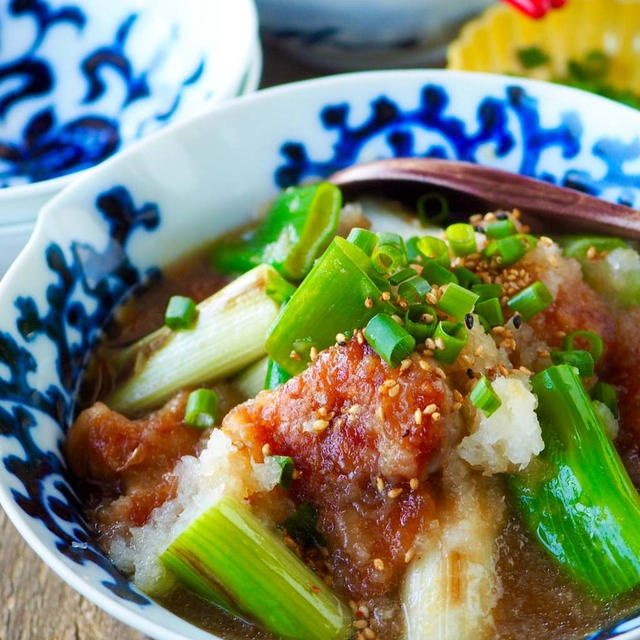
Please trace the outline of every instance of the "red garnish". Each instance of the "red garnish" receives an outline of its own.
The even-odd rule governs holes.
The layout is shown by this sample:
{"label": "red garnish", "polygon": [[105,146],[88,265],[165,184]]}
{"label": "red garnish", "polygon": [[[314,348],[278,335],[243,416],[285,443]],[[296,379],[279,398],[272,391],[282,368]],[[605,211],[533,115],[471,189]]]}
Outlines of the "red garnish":
{"label": "red garnish", "polygon": [[565,4],[567,0],[503,0],[527,15],[534,18],[539,18],[544,17],[549,10],[552,9],[561,7]]}

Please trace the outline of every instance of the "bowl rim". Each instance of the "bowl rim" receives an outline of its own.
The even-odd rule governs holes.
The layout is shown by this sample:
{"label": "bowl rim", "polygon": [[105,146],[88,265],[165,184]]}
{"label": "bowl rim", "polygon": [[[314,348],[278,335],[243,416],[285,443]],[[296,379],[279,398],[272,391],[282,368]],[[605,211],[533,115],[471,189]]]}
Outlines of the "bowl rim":
{"label": "bowl rim", "polygon": [[[225,75],[226,81],[219,86],[217,96],[205,99],[202,104],[180,118],[176,123],[183,122],[197,116],[214,104],[236,97],[235,93],[246,74],[251,74],[256,55],[256,40],[259,46],[259,20],[255,0],[234,0],[234,3],[244,3],[241,9],[245,14],[245,19],[240,21],[245,32],[237,36],[239,55],[228,57],[225,67],[233,67],[233,70]],[[0,188],[0,225],[2,207],[10,205],[12,201],[42,197],[60,192],[74,180],[114,157],[170,126],[175,122],[161,127],[158,131],[125,145],[100,162],[85,168],[48,179]],[[262,73],[262,54],[260,50],[260,71],[258,83]],[[222,12],[226,5],[225,0],[220,0]]]}
{"label": "bowl rim", "polygon": [[[180,135],[183,130],[209,125],[217,116],[244,107],[302,92],[309,88],[350,87],[368,83],[384,86],[386,79],[403,78],[408,83],[424,84],[431,82],[437,83],[449,78],[463,86],[465,81],[485,85],[488,90],[497,86],[516,85],[533,90],[540,99],[545,92],[581,101],[583,113],[587,111],[590,105],[600,106],[640,120],[640,111],[601,96],[570,87],[541,81],[498,74],[440,69],[408,69],[402,70],[355,72],[333,75],[276,86],[217,104],[211,104],[200,113],[181,122],[174,123],[135,143],[96,166],[87,170],[41,208],[34,231],[28,242],[0,282],[0,300],[13,289],[21,273],[29,271],[39,246],[45,228],[51,226],[64,211],[64,203],[90,185],[94,175],[103,169],[109,170],[137,155],[147,153],[147,146],[153,146],[156,141]],[[160,640],[186,640],[186,636],[169,630],[165,627],[148,619],[143,612],[130,610],[115,596],[104,594],[83,578],[66,567],[57,553],[46,546],[32,527],[27,514],[16,505],[6,484],[0,482],[0,504],[19,533],[45,564],[76,591],[112,616],[139,631]],[[196,628],[189,637],[195,640],[213,640],[215,635]],[[632,630],[615,637],[619,640],[638,640],[640,633]]]}

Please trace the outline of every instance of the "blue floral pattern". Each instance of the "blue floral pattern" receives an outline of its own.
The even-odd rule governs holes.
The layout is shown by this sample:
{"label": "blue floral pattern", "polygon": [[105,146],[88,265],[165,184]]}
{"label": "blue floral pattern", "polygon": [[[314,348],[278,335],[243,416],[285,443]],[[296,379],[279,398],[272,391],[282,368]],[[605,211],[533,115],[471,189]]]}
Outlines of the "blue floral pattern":
{"label": "blue floral pattern", "polygon": [[[138,201],[126,186],[116,186],[97,195],[94,205],[107,225],[103,248],[77,241],[65,247],[52,243],[47,246],[45,256],[50,275],[46,290],[16,298],[16,327],[0,332],[0,438],[9,443],[0,462],[19,486],[11,491],[14,501],[24,512],[47,529],[58,552],[79,565],[94,564],[104,575],[101,583],[122,600],[144,607],[151,603],[122,577],[93,541],[82,515],[82,510],[68,480],[68,472],[58,449],[40,446],[34,432],[50,428],[46,421],[55,423],[59,444],[73,415],[75,394],[87,355],[105,323],[126,294],[160,273],[156,268],[141,272],[127,252],[132,235],[144,232],[151,237],[161,222],[158,205]],[[280,146],[283,160],[273,173],[277,187],[285,187],[313,177],[322,177],[362,159],[374,145],[379,155],[452,157],[475,162],[489,146],[497,158],[516,157],[519,172],[637,204],[640,192],[640,175],[624,168],[627,161],[640,158],[640,142],[626,143],[613,139],[602,139],[585,149],[582,124],[576,112],[566,112],[555,126],[542,126],[536,100],[518,85],[508,87],[503,98],[485,96],[475,108],[475,123],[459,118],[446,88],[431,83],[421,89],[417,108],[405,109],[388,96],[380,95],[371,102],[371,113],[359,124],[352,124],[352,107],[348,103],[325,105],[319,112],[319,126],[332,145],[329,158],[314,158],[304,141],[287,141]],[[585,153],[600,159],[606,169],[598,175],[576,168],[554,170],[543,158],[550,148],[559,153],[569,166]],[[36,354],[44,340],[56,353],[54,382],[32,383],[38,367]],[[631,617],[593,635],[593,640],[606,640],[640,627],[640,617]],[[132,82],[131,100],[144,90],[144,79],[125,70]],[[55,126],[53,114],[32,125],[44,135]],[[54,14],[42,13],[45,23],[75,15],[65,8]],[[98,80],[91,82],[88,97],[103,90]],[[14,3],[20,7],[42,7],[44,2]]]}
{"label": "blue floral pattern", "polygon": [[[77,104],[83,107],[81,116],[66,116],[50,104],[33,112],[19,132],[13,128],[6,132],[0,131],[0,187],[52,178],[92,166],[114,153],[123,143],[119,121],[134,102],[153,98],[153,89],[148,79],[174,50],[178,41],[175,24],[167,42],[161,45],[152,59],[141,68],[124,51],[139,14],[131,13],[125,17],[117,28],[112,42],[106,42],[88,52],[77,64],[86,86],[84,95],[78,95]],[[19,57],[0,63],[0,121],[7,119],[19,105],[23,108],[36,98],[48,98],[53,104],[57,83],[55,60],[48,59],[44,48],[49,32],[61,26],[70,26],[80,35],[87,26],[88,17],[79,6],[67,5],[53,10],[45,0],[11,0],[5,18],[0,23],[6,34],[12,27],[12,19],[30,15],[37,26],[31,46]],[[202,76],[205,62],[203,58],[175,88],[169,108],[164,104],[155,114],[143,116],[135,128],[135,139],[166,122],[177,110],[185,90]],[[106,96],[119,94],[123,86],[125,95],[118,110],[105,113],[100,105]],[[102,73],[107,68],[116,73],[120,82],[113,82],[113,76]]]}

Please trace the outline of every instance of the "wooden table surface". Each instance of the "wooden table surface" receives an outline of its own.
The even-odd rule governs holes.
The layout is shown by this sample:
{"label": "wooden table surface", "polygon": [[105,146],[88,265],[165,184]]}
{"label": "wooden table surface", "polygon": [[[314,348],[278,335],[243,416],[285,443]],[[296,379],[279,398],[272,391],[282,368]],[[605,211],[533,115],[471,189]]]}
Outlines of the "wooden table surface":
{"label": "wooden table surface", "polygon": [[[145,636],[114,619],[70,588],[48,568],[25,543],[0,508],[0,640],[144,640]],[[265,47],[265,64],[262,87],[322,74],[294,63],[270,48]]]}

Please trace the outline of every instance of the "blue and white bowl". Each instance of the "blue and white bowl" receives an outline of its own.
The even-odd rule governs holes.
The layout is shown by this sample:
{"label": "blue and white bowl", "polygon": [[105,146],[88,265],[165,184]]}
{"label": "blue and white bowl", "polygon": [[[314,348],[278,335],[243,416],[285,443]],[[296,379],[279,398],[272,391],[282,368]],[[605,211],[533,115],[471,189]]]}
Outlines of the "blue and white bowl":
{"label": "blue and white bowl", "polygon": [[[33,237],[0,286],[0,502],[22,535],[51,568],[80,592],[113,615],[150,636],[164,640],[211,640],[212,636],[173,615],[139,592],[116,570],[94,542],[82,515],[59,447],[74,411],[74,395],[88,353],[118,302],[137,285],[204,241],[244,222],[282,187],[321,177],[356,162],[391,156],[436,156],[472,161],[578,188],[608,200],[640,206],[640,112],[596,96],[563,87],[506,77],[438,71],[353,74],[283,87],[242,98],[161,133],[115,157],[81,178],[42,209]],[[623,621],[593,637],[640,639],[640,617]]]}
{"label": "blue and white bowl", "polygon": [[71,174],[95,165],[109,156],[161,128],[200,111],[209,101],[219,101],[239,94],[256,55],[257,19],[253,0],[186,0],[178,3],[173,0],[0,0],[0,225],[32,221],[43,202],[69,182]]}
{"label": "blue and white bowl", "polygon": [[445,48],[465,20],[478,13],[496,0],[256,0],[260,16],[261,29],[269,39],[302,61],[324,69],[343,70],[370,69],[422,66],[443,61],[445,57]]}

